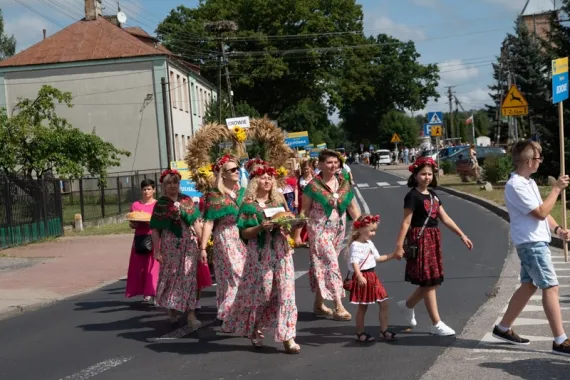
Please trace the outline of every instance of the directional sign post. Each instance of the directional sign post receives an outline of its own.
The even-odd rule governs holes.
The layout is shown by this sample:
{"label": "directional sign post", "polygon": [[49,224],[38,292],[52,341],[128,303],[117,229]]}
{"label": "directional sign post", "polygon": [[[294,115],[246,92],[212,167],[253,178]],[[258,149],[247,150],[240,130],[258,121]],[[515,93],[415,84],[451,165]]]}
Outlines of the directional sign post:
{"label": "directional sign post", "polygon": [[[565,175],[565,157],[564,130],[563,107],[563,101],[569,98],[568,82],[568,57],[557,59],[552,61],[552,79],[553,101],[554,104],[558,103],[559,121],[559,133],[560,155],[560,160],[561,174]],[[562,215],[562,228],[567,229],[566,196],[566,191],[564,190],[561,195]],[[565,261],[568,262],[568,247],[566,242],[563,243]]]}
{"label": "directional sign post", "polygon": [[509,90],[503,102],[501,107],[501,111],[503,116],[524,116],[528,115],[528,102],[522,94],[515,85],[512,85]]}

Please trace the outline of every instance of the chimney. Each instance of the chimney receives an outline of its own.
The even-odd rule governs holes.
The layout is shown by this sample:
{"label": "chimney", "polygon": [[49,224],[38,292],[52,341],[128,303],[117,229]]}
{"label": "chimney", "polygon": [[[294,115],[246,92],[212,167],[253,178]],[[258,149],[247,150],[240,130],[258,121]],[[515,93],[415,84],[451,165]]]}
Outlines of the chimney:
{"label": "chimney", "polygon": [[45,41],[46,37],[46,33],[47,33],[46,29],[43,29],[43,38]]}
{"label": "chimney", "polygon": [[88,21],[96,20],[98,17],[102,16],[102,9],[101,0],[85,0],[85,20]]}

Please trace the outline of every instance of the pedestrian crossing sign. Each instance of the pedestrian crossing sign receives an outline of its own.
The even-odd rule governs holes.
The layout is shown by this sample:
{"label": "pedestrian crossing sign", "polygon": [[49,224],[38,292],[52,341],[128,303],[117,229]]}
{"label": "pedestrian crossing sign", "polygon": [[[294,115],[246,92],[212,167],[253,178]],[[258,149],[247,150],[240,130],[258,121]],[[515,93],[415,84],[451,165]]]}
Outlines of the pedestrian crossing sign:
{"label": "pedestrian crossing sign", "polygon": [[401,142],[401,140],[398,134],[396,133],[394,133],[391,140],[391,143],[397,143]]}
{"label": "pedestrian crossing sign", "polygon": [[429,112],[428,115],[428,124],[434,124],[438,125],[439,124],[443,124],[443,116],[441,112]]}

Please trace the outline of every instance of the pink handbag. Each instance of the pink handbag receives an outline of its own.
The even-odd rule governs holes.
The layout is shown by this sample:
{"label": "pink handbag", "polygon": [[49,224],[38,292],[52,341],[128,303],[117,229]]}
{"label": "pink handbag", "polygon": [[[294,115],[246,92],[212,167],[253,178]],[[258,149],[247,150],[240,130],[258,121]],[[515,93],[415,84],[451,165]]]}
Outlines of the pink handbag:
{"label": "pink handbag", "polygon": [[211,275],[208,264],[204,263],[200,261],[198,264],[197,271],[197,277],[198,289],[200,290],[208,287],[212,285]]}

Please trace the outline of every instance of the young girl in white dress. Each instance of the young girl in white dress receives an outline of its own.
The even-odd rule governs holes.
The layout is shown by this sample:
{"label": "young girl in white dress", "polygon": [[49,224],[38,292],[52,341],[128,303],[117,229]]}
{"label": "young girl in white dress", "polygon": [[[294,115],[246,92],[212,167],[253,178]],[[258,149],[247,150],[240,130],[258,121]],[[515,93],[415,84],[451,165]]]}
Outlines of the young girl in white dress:
{"label": "young girl in white dress", "polygon": [[365,314],[369,305],[379,303],[380,339],[394,340],[397,335],[388,329],[388,297],[387,292],[374,271],[377,263],[385,262],[394,258],[394,254],[380,255],[378,251],[371,240],[375,236],[379,221],[379,216],[364,214],[353,223],[353,231],[350,240],[350,256],[348,261],[350,269],[353,273],[350,291],[350,302],[358,306],[356,318],[357,341],[362,342],[370,342],[376,339],[364,331]]}

